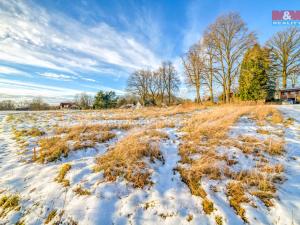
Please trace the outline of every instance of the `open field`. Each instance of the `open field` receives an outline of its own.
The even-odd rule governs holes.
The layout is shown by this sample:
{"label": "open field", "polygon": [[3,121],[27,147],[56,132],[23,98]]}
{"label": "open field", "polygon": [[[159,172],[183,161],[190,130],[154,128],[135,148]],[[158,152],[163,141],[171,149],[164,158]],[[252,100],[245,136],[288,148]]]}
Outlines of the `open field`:
{"label": "open field", "polygon": [[231,224],[300,224],[300,106],[269,106],[265,105],[245,106],[235,105],[211,106],[183,105],[165,108],[122,109],[91,111],[65,111],[2,113],[0,119],[0,224],[84,224]]}

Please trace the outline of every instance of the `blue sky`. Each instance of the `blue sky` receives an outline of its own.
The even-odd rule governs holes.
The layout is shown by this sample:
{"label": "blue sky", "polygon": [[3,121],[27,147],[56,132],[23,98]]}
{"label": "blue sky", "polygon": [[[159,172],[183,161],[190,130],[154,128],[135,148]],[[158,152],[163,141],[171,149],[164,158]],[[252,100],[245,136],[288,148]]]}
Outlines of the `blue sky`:
{"label": "blue sky", "polygon": [[[28,99],[34,96],[40,96],[51,102],[56,102],[72,98],[75,94],[83,91],[92,94],[100,90],[113,90],[120,94],[124,93],[127,78],[134,69],[145,68],[153,69],[157,68],[162,60],[171,60],[183,78],[180,58],[190,46],[199,40],[204,29],[220,15],[229,12],[239,12],[249,29],[256,32],[260,43],[264,44],[274,33],[285,28],[280,26],[272,26],[271,16],[272,10],[300,10],[300,1],[296,0],[238,0],[189,0],[151,0],[143,1],[117,0],[42,0],[30,1],[0,0],[0,98]],[[180,91],[180,96],[189,96],[190,92],[183,86]]]}

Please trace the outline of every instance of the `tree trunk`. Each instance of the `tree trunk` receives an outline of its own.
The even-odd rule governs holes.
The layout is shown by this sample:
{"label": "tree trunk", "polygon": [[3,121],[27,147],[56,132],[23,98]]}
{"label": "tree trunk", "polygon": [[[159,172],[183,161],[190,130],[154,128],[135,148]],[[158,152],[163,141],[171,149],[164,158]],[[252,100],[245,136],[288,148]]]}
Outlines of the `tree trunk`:
{"label": "tree trunk", "polygon": [[211,84],[210,91],[210,99],[213,104],[214,102],[213,89]]}
{"label": "tree trunk", "polygon": [[201,103],[200,92],[200,87],[196,87],[196,101],[197,103]]}
{"label": "tree trunk", "polygon": [[287,76],[286,69],[284,69],[282,73],[282,74],[283,88],[286,89],[287,85]]}
{"label": "tree trunk", "polygon": [[226,88],[224,84],[223,85],[223,92],[222,97],[223,103],[226,103]]}

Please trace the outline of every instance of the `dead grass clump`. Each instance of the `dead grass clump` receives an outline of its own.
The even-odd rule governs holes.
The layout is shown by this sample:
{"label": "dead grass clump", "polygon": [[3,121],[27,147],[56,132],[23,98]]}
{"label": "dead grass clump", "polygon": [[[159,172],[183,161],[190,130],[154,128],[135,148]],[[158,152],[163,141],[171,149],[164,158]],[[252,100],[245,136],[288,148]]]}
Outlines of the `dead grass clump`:
{"label": "dead grass clump", "polygon": [[9,194],[11,195],[5,195],[0,198],[0,218],[5,216],[6,215],[11,211],[13,210],[17,210],[17,212],[20,208],[19,204],[20,202],[20,197],[18,195],[14,194]]}
{"label": "dead grass clump", "polygon": [[169,137],[167,133],[153,129],[148,129],[146,130],[140,135],[145,136],[153,138],[164,139],[168,139]]}
{"label": "dead grass clump", "polygon": [[269,135],[272,133],[270,131],[263,129],[257,129],[257,133],[265,135]]}
{"label": "dead grass clump", "polygon": [[68,155],[69,151],[69,149],[66,140],[60,137],[52,137],[50,138],[44,138],[40,139],[38,143],[40,147],[39,151],[39,155],[37,158],[37,160],[43,163],[46,161],[47,162],[51,162],[56,160],[60,158],[61,156],[62,155],[66,157]]}
{"label": "dead grass clump", "polygon": [[205,213],[209,215],[210,214],[212,213],[214,209],[214,205],[212,201],[211,201],[206,198],[204,198],[202,202],[202,206]]}
{"label": "dead grass clump", "polygon": [[232,125],[242,116],[250,113],[252,108],[247,107],[223,106],[221,107],[217,107],[212,109],[198,114],[189,119],[182,129],[182,131],[186,132],[185,139],[200,144],[199,141],[202,144],[206,143],[210,146],[215,145],[226,139],[229,130]]}
{"label": "dead grass clump", "polygon": [[258,106],[260,107],[255,107],[252,114],[255,119],[259,121],[257,122],[263,123],[267,120],[274,124],[282,124],[284,120],[282,114],[275,108],[271,106]]}
{"label": "dead grass clump", "polygon": [[107,141],[117,136],[115,134],[110,132],[105,131],[97,134],[92,134],[82,135],[74,137],[74,135],[72,138],[74,139],[69,139],[70,137],[69,135],[67,138],[68,139],[74,141],[73,145],[72,150],[78,150],[80,149],[93,147],[97,144],[95,143],[102,143]]}
{"label": "dead grass clump", "polygon": [[200,184],[200,182],[201,176],[200,178],[198,174],[193,173],[193,171],[179,167],[177,169],[181,176],[182,181],[188,186],[192,195],[199,196],[204,199],[207,195],[207,194]]}
{"label": "dead grass clump", "polygon": [[285,151],[284,146],[285,144],[283,140],[279,140],[279,141],[272,138],[270,138],[265,141],[266,148],[264,149],[271,155],[282,155],[284,152]]}
{"label": "dead grass clump", "polygon": [[111,129],[104,126],[104,129],[102,125],[92,125],[88,126],[84,126],[62,127],[56,129],[56,134],[61,136],[56,136],[48,138],[44,138],[40,139],[38,143],[40,147],[40,153],[37,159],[41,162],[49,162],[54,161],[58,159],[62,156],[67,157],[69,152],[85,148],[94,147],[98,143],[102,143],[108,141],[116,136],[113,132],[105,131]]}
{"label": "dead grass clump", "polygon": [[56,178],[54,179],[59,183],[60,183],[65,187],[69,186],[70,184],[69,180],[65,179],[65,177],[67,173],[71,168],[71,165],[67,163],[65,164],[64,164],[60,167],[59,172]]}
{"label": "dead grass clump", "polygon": [[243,221],[247,223],[248,221],[245,214],[245,209],[240,205],[243,203],[248,203],[249,201],[250,200],[246,197],[244,189],[240,182],[229,182],[227,186],[227,197],[228,195],[230,205],[233,207],[237,214],[238,215],[242,218]]}
{"label": "dead grass clump", "polygon": [[55,129],[55,133],[58,135],[63,134],[68,134],[70,138],[71,137],[74,136],[78,136],[78,134],[89,133],[97,133],[103,131],[110,131],[114,129],[120,129],[127,130],[133,127],[131,126],[133,125],[124,123],[125,124],[119,124],[115,123],[117,124],[102,124],[82,125],[77,125],[69,127],[59,127]]}
{"label": "dead grass clump", "polygon": [[96,159],[96,165],[94,168],[95,171],[103,171],[105,179],[109,181],[115,181],[119,177],[123,177],[132,184],[135,188],[142,188],[145,186],[153,184],[150,179],[151,173],[149,170],[147,163],[143,158],[149,158],[152,163],[155,159],[163,161],[163,157],[159,149],[158,141],[162,134],[148,131],[143,131],[141,132],[135,133],[128,136],[119,141],[116,145],[105,154],[101,156]]}
{"label": "dead grass clump", "polygon": [[287,118],[284,122],[284,125],[287,127],[294,124],[295,120],[294,118],[289,118],[291,117]]}
{"label": "dead grass clump", "polygon": [[89,190],[85,189],[80,186],[77,186],[73,191],[78,195],[82,195],[80,196],[85,195],[90,195],[91,193]]}
{"label": "dead grass clump", "polygon": [[281,164],[276,164],[272,166],[273,165],[266,164],[262,166],[261,165],[260,171],[263,172],[270,174],[276,173],[279,174],[277,173],[282,173],[284,170],[284,166]]}
{"label": "dead grass clump", "polygon": [[274,194],[269,192],[261,191],[254,191],[256,192],[252,192],[251,194],[257,197],[264,203],[266,207],[271,207],[275,205],[272,202],[273,197],[274,199]]}
{"label": "dead grass clump", "polygon": [[46,133],[42,131],[37,128],[33,127],[34,128],[26,129],[20,129],[22,130],[13,129],[14,139],[18,141],[19,141],[23,138],[30,137],[37,137],[41,136],[45,134]]}
{"label": "dead grass clump", "polygon": [[56,209],[52,209],[54,210],[51,210],[47,217],[45,221],[45,224],[47,224],[51,222],[54,218],[54,216],[55,218],[57,214],[57,210]]}
{"label": "dead grass clump", "polygon": [[156,122],[150,126],[150,128],[155,129],[170,128],[174,128],[176,126],[174,121],[159,121],[157,122]]}
{"label": "dead grass clump", "polygon": [[223,221],[222,217],[217,215],[216,217],[215,215],[215,221],[217,225],[223,225]]}
{"label": "dead grass clump", "polygon": [[192,143],[189,143],[185,142],[181,144],[180,143],[179,150],[179,154],[181,157],[181,158],[180,162],[185,164],[187,163],[191,163],[193,160],[191,158],[192,155],[198,153],[199,153],[199,151],[198,146]]}
{"label": "dead grass clump", "polygon": [[[275,184],[279,178],[277,173],[281,173],[283,170],[283,166],[279,164],[278,164],[274,166],[266,165],[257,168],[250,171],[242,171],[234,178],[237,180],[241,183],[242,183],[244,188],[248,188],[247,189],[250,193],[251,194],[256,196],[257,197],[268,207],[272,206],[272,204],[271,199],[275,197],[276,188]],[[280,179],[282,179],[281,176]]]}
{"label": "dead grass clump", "polygon": [[187,218],[185,219],[189,222],[193,220],[193,215],[192,214],[188,214]]}

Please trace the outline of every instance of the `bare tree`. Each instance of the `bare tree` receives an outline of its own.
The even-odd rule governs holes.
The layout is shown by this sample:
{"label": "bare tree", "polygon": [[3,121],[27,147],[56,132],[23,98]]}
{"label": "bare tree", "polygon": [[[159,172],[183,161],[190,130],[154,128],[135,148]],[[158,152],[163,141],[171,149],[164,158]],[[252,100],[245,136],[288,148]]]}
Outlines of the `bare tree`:
{"label": "bare tree", "polygon": [[270,54],[272,62],[272,67],[276,72],[276,73],[281,75],[282,79],[282,84],[283,88],[287,88],[287,78],[293,74],[295,74],[297,69],[300,65],[300,29],[293,27],[283,31],[277,32],[267,43],[267,47],[270,48]]}
{"label": "bare tree", "polygon": [[89,95],[83,92],[84,93],[77,94],[75,95],[74,100],[75,104],[79,106],[81,110],[82,109],[88,109],[92,108],[93,102],[93,98]]}
{"label": "bare tree", "polygon": [[236,80],[239,73],[240,64],[243,56],[244,52],[254,44],[256,40],[254,33],[248,31],[247,26],[241,18],[239,14],[235,13],[230,13],[221,16],[211,25],[208,28],[205,33],[205,35],[210,41],[210,45],[213,49],[218,68],[216,71],[216,80],[221,84],[223,88],[224,99],[226,102],[230,102],[230,97],[232,86]]}
{"label": "bare tree", "polygon": [[157,83],[158,90],[158,94],[160,98],[160,102],[161,104],[164,103],[164,98],[166,91],[166,87],[167,71],[167,67],[165,62],[163,62],[161,66],[159,68],[157,74],[158,72],[158,76],[156,81]]}
{"label": "bare tree", "polygon": [[193,45],[188,52],[185,57],[182,57],[182,60],[186,77],[187,84],[192,87],[195,88],[196,94],[196,102],[199,103],[201,102],[200,92],[203,75],[205,71],[205,59],[203,53],[204,53],[202,47],[198,44]]}
{"label": "bare tree", "polygon": [[128,91],[134,94],[136,94],[140,97],[142,105],[145,105],[146,103],[147,98],[149,94],[149,84],[150,74],[151,72],[147,70],[138,70],[134,72],[133,72],[128,79],[127,83],[127,87]]}
{"label": "bare tree", "polygon": [[156,72],[149,71],[149,81],[148,86],[149,92],[149,96],[153,104],[157,104],[158,102],[159,93],[160,83],[160,79],[159,74],[160,73]]}
{"label": "bare tree", "polygon": [[297,84],[300,73],[300,66],[299,66],[292,72],[294,73],[291,73],[289,77],[291,82],[292,87],[293,89],[296,85]]}
{"label": "bare tree", "polygon": [[206,61],[205,66],[206,64],[206,71],[203,76],[204,84],[205,85],[206,85],[210,93],[210,100],[213,104],[214,100],[214,83],[215,77],[217,70],[217,68],[215,68],[216,60],[216,58],[213,44],[211,42],[208,35],[204,35],[203,45],[204,47]]}
{"label": "bare tree", "polygon": [[165,67],[165,75],[164,80],[166,93],[168,97],[168,103],[170,106],[171,102],[171,99],[174,94],[172,94],[178,90],[179,90],[180,81],[177,73],[174,66],[173,66],[172,62],[168,61],[167,62],[163,62],[163,67]]}

